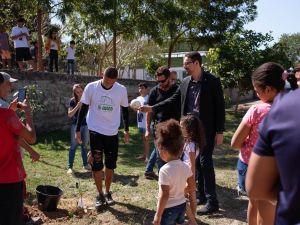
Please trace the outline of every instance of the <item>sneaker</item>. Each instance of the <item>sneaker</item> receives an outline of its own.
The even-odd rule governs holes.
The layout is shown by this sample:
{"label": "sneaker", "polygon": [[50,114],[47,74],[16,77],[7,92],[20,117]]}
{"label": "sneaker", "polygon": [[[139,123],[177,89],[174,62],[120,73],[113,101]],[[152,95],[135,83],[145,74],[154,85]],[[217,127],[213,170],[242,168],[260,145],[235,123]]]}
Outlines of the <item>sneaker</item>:
{"label": "sneaker", "polygon": [[158,180],[158,176],[153,172],[145,172],[144,176],[145,176],[146,179],[151,180]]}
{"label": "sneaker", "polygon": [[218,205],[214,205],[206,204],[206,205],[199,209],[197,211],[198,214],[206,215],[207,214],[212,214],[219,211],[219,207]]}
{"label": "sneaker", "polygon": [[92,170],[91,165],[89,164],[86,165],[82,167],[86,170],[90,170],[88,171]]}
{"label": "sneaker", "polygon": [[237,190],[238,196],[247,196],[247,192],[243,190],[238,186],[237,185]]}
{"label": "sneaker", "polygon": [[73,173],[72,168],[70,168],[67,170],[67,174],[70,175]]}
{"label": "sneaker", "polygon": [[96,197],[95,207],[98,208],[102,206],[108,205],[107,204],[106,200],[103,194],[102,193],[100,194]]}
{"label": "sneaker", "polygon": [[109,193],[104,194],[105,199],[108,205],[111,205],[115,203],[115,202],[112,197],[111,194],[111,192],[107,192]]}
{"label": "sneaker", "polygon": [[199,197],[198,199],[197,197],[197,205],[202,205],[206,204],[207,200],[208,199],[204,198]]}

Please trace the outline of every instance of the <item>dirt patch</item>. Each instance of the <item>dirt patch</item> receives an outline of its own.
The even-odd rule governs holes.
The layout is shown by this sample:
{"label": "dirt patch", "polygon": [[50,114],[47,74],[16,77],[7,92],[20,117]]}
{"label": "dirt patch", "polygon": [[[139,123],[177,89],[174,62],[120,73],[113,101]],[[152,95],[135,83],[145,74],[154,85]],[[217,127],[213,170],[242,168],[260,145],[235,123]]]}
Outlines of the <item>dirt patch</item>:
{"label": "dirt patch", "polygon": [[38,209],[38,205],[37,204],[31,205],[25,205],[28,210],[31,217],[35,220],[39,219],[37,223],[35,224],[45,224],[43,223],[52,224],[56,224],[58,223],[63,224],[73,218],[75,218],[79,219],[85,216],[90,216],[94,213],[96,217],[96,213],[93,207],[86,207],[93,204],[92,201],[88,199],[84,199],[85,207],[84,209],[80,209],[77,207],[78,201],[78,199],[73,198],[70,198],[66,199],[61,199],[58,206],[56,211],[50,212],[42,211]]}

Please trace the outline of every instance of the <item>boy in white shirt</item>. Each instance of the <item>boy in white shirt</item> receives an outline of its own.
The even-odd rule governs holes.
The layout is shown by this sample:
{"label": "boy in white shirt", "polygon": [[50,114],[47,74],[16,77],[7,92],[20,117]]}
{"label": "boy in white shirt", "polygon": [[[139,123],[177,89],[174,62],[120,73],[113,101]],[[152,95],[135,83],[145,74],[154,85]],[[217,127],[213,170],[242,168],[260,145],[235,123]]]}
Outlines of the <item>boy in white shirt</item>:
{"label": "boy in white shirt", "polygon": [[74,75],[75,67],[75,41],[71,40],[73,41],[70,41],[70,47],[68,47],[66,51],[67,51],[67,74],[68,74],[72,73],[70,74]]}
{"label": "boy in white shirt", "polygon": [[16,60],[18,63],[19,68],[21,71],[24,70],[24,65],[23,61],[28,61],[31,66],[32,67],[33,67],[33,63],[32,58],[29,47],[28,40],[29,36],[29,32],[27,28],[24,26],[25,20],[24,18],[19,18],[17,21],[17,26],[16,26],[12,28],[11,37],[13,39],[16,56]]}
{"label": "boy in white shirt", "polygon": [[[143,155],[138,156],[137,159],[142,160],[147,163],[149,158],[148,159],[149,156],[150,140],[149,140],[145,138],[146,124],[146,113],[145,113],[138,110],[137,111],[137,123],[138,129],[140,134],[141,132],[141,136],[143,143],[144,150]],[[139,100],[141,106],[147,105],[149,96],[148,93],[148,87],[146,83],[142,82],[138,84],[138,90],[140,94],[136,99]],[[133,110],[137,110],[136,109],[133,108]]]}
{"label": "boy in white shirt", "polygon": [[162,166],[159,172],[159,194],[156,213],[153,222],[154,225],[177,225],[184,224],[184,221],[186,209],[186,201],[185,194],[186,184],[188,184],[187,191],[191,194],[195,189],[192,172],[189,166],[180,159],[182,152],[184,141],[181,129],[178,121],[171,119],[167,121],[159,123],[156,130],[157,139],[156,141],[161,159],[167,162],[164,166]]}

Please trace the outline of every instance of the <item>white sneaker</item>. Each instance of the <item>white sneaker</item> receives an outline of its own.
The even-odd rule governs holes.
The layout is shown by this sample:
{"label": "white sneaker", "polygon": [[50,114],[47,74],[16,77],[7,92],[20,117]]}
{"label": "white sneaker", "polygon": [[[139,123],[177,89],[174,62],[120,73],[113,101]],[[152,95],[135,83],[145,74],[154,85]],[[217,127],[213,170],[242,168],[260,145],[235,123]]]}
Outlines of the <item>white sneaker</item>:
{"label": "white sneaker", "polygon": [[92,170],[92,169],[90,164],[86,164],[88,165],[82,167],[86,170]]}
{"label": "white sneaker", "polygon": [[71,175],[73,172],[71,168],[69,168],[67,172],[68,175]]}

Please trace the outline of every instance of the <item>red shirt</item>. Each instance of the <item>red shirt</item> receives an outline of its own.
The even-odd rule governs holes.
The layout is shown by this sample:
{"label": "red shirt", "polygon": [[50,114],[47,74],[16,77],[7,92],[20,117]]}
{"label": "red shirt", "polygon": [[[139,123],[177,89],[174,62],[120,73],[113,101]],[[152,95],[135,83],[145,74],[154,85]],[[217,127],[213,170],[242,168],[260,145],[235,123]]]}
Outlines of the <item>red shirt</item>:
{"label": "red shirt", "polygon": [[20,133],[23,128],[23,124],[21,123],[19,119],[13,111],[9,109],[0,108],[0,183],[14,183],[22,181],[25,179],[26,175],[22,162],[21,151],[19,144],[19,137]]}

